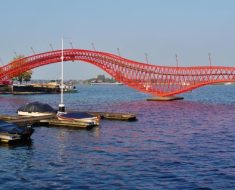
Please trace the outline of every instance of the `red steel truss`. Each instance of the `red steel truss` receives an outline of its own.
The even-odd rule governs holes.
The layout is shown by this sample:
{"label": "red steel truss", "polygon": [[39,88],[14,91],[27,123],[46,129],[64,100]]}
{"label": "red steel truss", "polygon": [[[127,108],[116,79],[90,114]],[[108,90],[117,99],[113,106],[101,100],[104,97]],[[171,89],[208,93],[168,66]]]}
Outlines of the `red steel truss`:
{"label": "red steel truss", "polygon": [[[170,96],[189,91],[202,86],[215,83],[226,82],[235,82],[235,67],[209,66],[187,67],[176,67],[160,66],[142,63],[126,59],[122,57],[112,54],[103,52],[79,49],[64,49],[64,61],[69,61],[80,60],[95,65],[110,74],[115,80],[135,89],[156,96]],[[14,77],[28,70],[45,65],[55,63],[61,61],[61,50],[58,50],[37,54],[14,61],[0,68],[0,82],[11,80]]]}

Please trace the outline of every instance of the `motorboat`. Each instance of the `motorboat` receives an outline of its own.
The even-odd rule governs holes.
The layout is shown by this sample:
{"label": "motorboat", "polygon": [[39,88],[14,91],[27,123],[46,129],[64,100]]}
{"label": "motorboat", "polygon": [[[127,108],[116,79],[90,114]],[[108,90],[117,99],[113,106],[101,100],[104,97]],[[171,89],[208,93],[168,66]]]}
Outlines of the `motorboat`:
{"label": "motorboat", "polygon": [[65,121],[74,122],[78,122],[85,123],[91,125],[99,125],[100,118],[98,116],[94,116],[86,112],[67,112],[65,111],[64,98],[63,96],[64,92],[64,84],[63,80],[64,76],[63,77],[64,70],[63,72],[64,65],[63,67],[64,57],[63,39],[62,37],[62,42],[61,59],[61,86],[60,84],[61,92],[61,100],[59,106],[59,111],[57,112],[57,116],[58,120]]}
{"label": "motorboat", "polygon": [[92,115],[86,112],[59,112],[57,113],[57,117],[59,120],[70,121],[81,122],[94,125],[99,125],[100,121],[100,117]]}
{"label": "motorboat", "polygon": [[50,105],[38,102],[32,102],[30,103],[29,103],[21,107],[17,110],[18,115],[23,116],[41,116],[54,115],[56,114],[56,110],[53,109]]}
{"label": "motorboat", "polygon": [[31,136],[34,131],[34,130],[31,125],[23,126],[19,126],[12,123],[10,123],[6,121],[0,120],[0,142],[6,142],[6,143],[10,142],[14,142],[19,141],[29,140]]}

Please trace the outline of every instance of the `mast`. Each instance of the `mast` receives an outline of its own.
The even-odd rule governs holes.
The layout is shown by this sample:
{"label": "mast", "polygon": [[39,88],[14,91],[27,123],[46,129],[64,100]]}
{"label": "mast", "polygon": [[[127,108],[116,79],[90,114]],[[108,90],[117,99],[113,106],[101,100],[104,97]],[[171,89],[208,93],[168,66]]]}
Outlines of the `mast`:
{"label": "mast", "polygon": [[62,39],[62,50],[61,55],[62,53],[61,58],[61,104],[63,104],[63,83],[64,85],[63,80],[63,62],[64,58],[63,45],[63,37]]}
{"label": "mast", "polygon": [[62,37],[62,42],[61,57],[61,86],[60,84],[61,88],[60,86],[61,92],[61,101],[59,105],[59,112],[65,112],[65,109],[63,95],[64,84],[63,75],[64,75],[63,71],[64,67],[63,69],[64,55],[64,50],[63,43],[63,39]]}

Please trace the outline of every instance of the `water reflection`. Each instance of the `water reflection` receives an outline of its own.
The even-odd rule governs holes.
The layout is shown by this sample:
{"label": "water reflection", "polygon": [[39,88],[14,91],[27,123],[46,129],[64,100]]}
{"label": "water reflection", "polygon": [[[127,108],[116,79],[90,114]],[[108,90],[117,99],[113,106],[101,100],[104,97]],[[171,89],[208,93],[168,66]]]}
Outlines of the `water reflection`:
{"label": "water reflection", "polygon": [[[201,189],[232,189],[235,185],[234,161],[235,157],[235,132],[234,123],[235,105],[231,96],[227,96],[227,90],[234,95],[235,89],[225,87],[221,92],[219,87],[206,88],[203,95],[199,90],[185,95],[186,99],[182,101],[164,102],[145,102],[146,95],[123,87],[89,87],[82,86],[79,94],[66,94],[66,106],[72,109],[117,112],[130,112],[137,115],[139,121],[133,122],[109,121],[102,120],[100,127],[89,130],[78,130],[71,128],[37,127],[32,137],[33,142],[30,146],[0,147],[0,160],[2,164],[0,170],[2,174],[0,178],[1,188],[6,189],[14,187],[21,189]],[[57,107],[57,95],[52,95],[44,96],[30,96],[17,98],[5,96],[0,100],[3,107],[8,107],[9,113],[15,113],[15,109],[19,104],[34,100],[41,101]],[[210,94],[209,101],[206,96]]]}
{"label": "water reflection", "polygon": [[29,148],[33,146],[33,142],[32,139],[28,139],[30,140],[19,141],[10,143],[0,143],[0,147],[6,147],[12,149],[19,147],[27,147]]}

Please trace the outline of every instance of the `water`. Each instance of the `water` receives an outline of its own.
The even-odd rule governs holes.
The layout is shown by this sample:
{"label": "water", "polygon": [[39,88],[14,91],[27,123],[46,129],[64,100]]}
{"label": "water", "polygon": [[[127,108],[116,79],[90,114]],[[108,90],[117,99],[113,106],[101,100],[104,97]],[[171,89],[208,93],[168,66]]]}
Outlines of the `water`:
{"label": "water", "polygon": [[[138,118],[138,122],[102,121],[101,126],[92,130],[78,130],[70,128],[55,128],[37,127],[32,137],[32,144],[12,146],[0,146],[0,189],[135,189],[235,189],[235,96],[235,86],[210,86],[201,88],[190,93],[184,94],[185,100],[169,102],[148,102],[144,99],[150,96],[122,86],[79,86],[79,94],[65,94],[65,103],[67,108],[76,110],[130,112],[135,113]],[[60,99],[60,95],[37,95],[21,96],[1,95],[0,100],[2,114],[14,114],[18,107],[30,101],[41,101],[56,107]]]}

